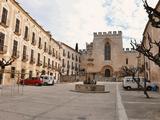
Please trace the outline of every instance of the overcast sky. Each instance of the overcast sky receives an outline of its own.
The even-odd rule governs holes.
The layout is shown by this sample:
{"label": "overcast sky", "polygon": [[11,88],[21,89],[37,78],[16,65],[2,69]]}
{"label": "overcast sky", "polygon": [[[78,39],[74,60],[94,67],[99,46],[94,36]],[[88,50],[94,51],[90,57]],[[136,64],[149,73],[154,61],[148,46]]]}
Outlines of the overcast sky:
{"label": "overcast sky", "polygon": [[[137,40],[141,40],[143,31],[148,20],[147,15],[144,9],[143,5],[142,0],[17,0],[24,9],[42,26],[43,26],[46,31],[51,31],[54,39],[61,41],[69,45],[74,48],[75,48],[76,41],[79,45],[79,48],[85,48],[86,42],[90,42],[93,41],[93,32],[104,32],[116,30],[115,31],[121,30],[123,33],[124,47],[128,47],[130,42],[130,38],[136,38]],[[159,0],[148,0],[149,6],[155,7],[158,1]]]}

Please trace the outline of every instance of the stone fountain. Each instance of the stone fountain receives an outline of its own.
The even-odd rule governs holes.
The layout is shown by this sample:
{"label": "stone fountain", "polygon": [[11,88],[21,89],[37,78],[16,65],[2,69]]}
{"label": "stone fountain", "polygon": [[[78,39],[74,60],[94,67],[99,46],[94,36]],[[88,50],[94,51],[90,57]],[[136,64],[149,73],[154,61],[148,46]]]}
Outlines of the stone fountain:
{"label": "stone fountain", "polygon": [[83,81],[83,84],[76,84],[75,86],[75,90],[76,92],[91,93],[107,93],[110,91],[105,91],[105,85],[97,85],[95,80],[91,80],[89,77],[88,79]]}

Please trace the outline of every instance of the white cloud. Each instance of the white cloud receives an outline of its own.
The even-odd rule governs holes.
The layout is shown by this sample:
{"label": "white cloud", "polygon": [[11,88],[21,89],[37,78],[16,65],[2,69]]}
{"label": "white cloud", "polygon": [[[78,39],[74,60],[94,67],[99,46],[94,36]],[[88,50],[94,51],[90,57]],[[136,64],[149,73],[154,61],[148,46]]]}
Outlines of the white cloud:
{"label": "white cloud", "polygon": [[[139,42],[142,38],[142,35],[146,24],[148,20],[146,11],[145,10],[143,6],[143,4],[142,0],[106,0],[105,7],[108,12],[106,13],[107,19],[107,26],[109,26],[121,29],[123,31],[124,39],[124,47],[130,47],[130,39],[134,38],[138,40]],[[148,1],[148,2],[150,6],[154,7],[158,1],[159,0],[155,0],[153,1]],[[106,4],[109,2],[111,2],[110,4]],[[112,18],[112,20],[109,19]]]}
{"label": "white cloud", "polygon": [[[98,32],[108,31],[113,30],[122,30],[125,38],[132,37],[137,39],[141,39],[143,31],[148,19],[141,0],[52,0],[54,1],[48,0],[34,0],[30,1],[22,0],[18,0],[22,5],[40,24],[40,25],[45,26],[45,30],[50,30],[52,33],[54,38],[60,41],[62,41],[73,47],[74,47],[76,42],[80,43],[79,44],[80,48],[84,48],[86,42],[92,41],[93,37],[93,32],[97,31]],[[149,5],[154,7],[159,0],[148,0]],[[129,41],[126,39],[125,46],[129,46]]]}

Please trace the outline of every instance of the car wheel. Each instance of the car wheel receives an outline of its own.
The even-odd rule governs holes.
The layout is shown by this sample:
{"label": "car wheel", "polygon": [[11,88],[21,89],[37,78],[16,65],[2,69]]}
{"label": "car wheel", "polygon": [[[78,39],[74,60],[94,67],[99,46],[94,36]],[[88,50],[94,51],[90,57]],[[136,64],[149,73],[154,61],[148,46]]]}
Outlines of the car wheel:
{"label": "car wheel", "polygon": [[45,86],[49,85],[45,82],[44,85]]}
{"label": "car wheel", "polygon": [[151,91],[152,87],[150,86],[148,86],[147,89],[149,91]]}
{"label": "car wheel", "polygon": [[53,80],[52,85],[54,85],[54,81]]}
{"label": "car wheel", "polygon": [[128,85],[127,90],[131,90],[131,87],[129,86]]}

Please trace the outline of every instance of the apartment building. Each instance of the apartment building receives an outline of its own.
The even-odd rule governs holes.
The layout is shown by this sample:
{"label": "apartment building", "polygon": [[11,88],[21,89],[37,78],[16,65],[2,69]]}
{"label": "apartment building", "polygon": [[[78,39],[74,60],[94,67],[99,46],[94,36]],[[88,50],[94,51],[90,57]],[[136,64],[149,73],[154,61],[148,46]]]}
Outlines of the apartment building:
{"label": "apartment building", "polygon": [[[41,74],[48,74],[53,75],[58,81],[59,77],[59,71],[61,64],[61,57],[60,46],[58,42],[52,38],[51,34],[47,31],[45,31],[27,12],[14,0],[0,0],[0,58],[4,58],[7,60],[11,58],[15,59],[15,60],[11,66],[7,66],[5,70],[11,71],[15,73],[19,72],[22,79],[27,77],[38,76]],[[16,74],[3,74],[3,78],[0,83],[3,84],[10,84],[14,78],[15,78]]]}
{"label": "apartment building", "polygon": [[62,47],[61,51],[62,55],[62,60],[61,62],[62,66],[62,70],[61,68],[62,75],[75,75],[79,74],[80,62],[80,53],[79,53],[77,49],[77,51],[64,43],[61,42],[61,49]]}

